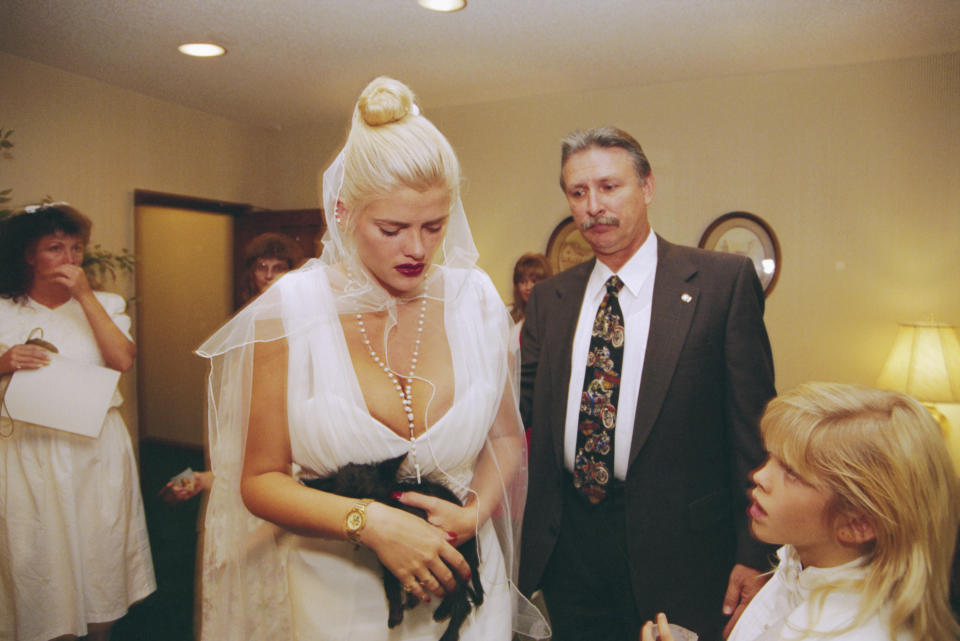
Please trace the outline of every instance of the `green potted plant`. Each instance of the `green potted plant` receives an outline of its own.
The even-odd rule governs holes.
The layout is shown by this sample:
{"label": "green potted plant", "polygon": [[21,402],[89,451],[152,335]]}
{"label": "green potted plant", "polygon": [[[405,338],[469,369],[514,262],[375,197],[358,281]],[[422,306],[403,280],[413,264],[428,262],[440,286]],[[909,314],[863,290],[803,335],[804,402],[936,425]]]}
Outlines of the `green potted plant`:
{"label": "green potted plant", "polygon": [[92,288],[97,289],[104,289],[109,276],[109,281],[115,281],[118,273],[126,273],[132,275],[135,267],[135,256],[124,247],[119,253],[114,253],[101,247],[99,243],[86,248],[82,265]]}

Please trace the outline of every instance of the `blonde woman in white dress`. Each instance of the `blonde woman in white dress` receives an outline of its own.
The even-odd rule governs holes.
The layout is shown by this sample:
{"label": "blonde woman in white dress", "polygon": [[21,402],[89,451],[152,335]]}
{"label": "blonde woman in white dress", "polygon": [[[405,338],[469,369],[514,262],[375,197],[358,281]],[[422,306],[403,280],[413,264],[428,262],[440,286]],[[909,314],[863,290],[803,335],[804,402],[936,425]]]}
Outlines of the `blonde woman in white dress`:
{"label": "blonde woman in white dress", "polygon": [[[508,641],[516,630],[545,637],[548,629],[535,610],[514,590],[515,550],[526,487],[525,446],[515,396],[508,313],[489,277],[475,266],[476,252],[459,197],[459,165],[445,137],[420,113],[410,89],[398,81],[378,77],[360,95],[346,144],[323,178],[323,204],[328,227],[322,257],[287,275],[255,300],[202,346],[199,352],[211,358],[209,436],[215,483],[207,512],[203,568],[203,640],[292,639],[437,640],[448,625],[431,615],[457,573],[466,578],[470,570],[455,546],[475,536],[480,548],[484,603],[472,611],[460,631],[462,641]],[[378,502],[366,503],[304,487],[297,478],[329,477],[347,463],[372,463],[406,454],[399,476],[445,483],[462,501],[462,506],[407,491],[400,500],[428,511],[428,521]],[[406,612],[402,624],[387,628],[387,607],[378,560],[424,603]],[[264,520],[282,527],[284,536],[264,538]]]}

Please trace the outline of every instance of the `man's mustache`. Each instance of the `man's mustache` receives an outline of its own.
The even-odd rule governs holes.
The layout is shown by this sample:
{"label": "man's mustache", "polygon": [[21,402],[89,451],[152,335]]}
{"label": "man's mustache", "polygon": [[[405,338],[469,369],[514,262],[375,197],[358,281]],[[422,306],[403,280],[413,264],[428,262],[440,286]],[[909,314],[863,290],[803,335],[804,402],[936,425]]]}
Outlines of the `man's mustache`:
{"label": "man's mustache", "polygon": [[611,214],[603,214],[595,218],[587,218],[580,226],[581,231],[586,231],[598,224],[601,224],[609,226],[619,226],[620,224],[618,218]]}

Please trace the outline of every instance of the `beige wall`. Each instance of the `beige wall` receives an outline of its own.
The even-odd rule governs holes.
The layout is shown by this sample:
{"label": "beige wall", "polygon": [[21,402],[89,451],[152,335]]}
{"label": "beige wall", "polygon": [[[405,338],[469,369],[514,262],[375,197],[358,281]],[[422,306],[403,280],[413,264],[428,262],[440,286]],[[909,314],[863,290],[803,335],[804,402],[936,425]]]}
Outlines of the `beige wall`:
{"label": "beige wall", "polygon": [[71,202],[94,220],[94,239],[109,247],[132,246],[133,192],[135,188],[263,205],[269,184],[264,175],[263,147],[276,135],[271,129],[250,127],[81,77],[0,52],[0,74],[5,89],[0,92],[0,126],[15,130],[12,159],[0,159],[0,184],[14,188],[14,203],[33,203],[47,195]]}
{"label": "beige wall", "polygon": [[345,114],[343,123],[329,123],[322,125],[301,126],[277,132],[268,149],[270,161],[267,168],[269,179],[267,201],[273,209],[296,209],[322,206],[320,194],[320,175],[332,162],[345,141],[349,114]]}
{"label": "beige wall", "polygon": [[[460,157],[466,178],[464,201],[485,268],[509,303],[513,261],[525,251],[544,251],[552,229],[569,213],[557,183],[560,137],[575,128],[614,123],[636,135],[651,159],[658,186],[650,217],[655,230],[673,242],[695,245],[709,222],[731,210],[748,210],[764,218],[778,234],[783,254],[783,271],[766,308],[780,390],[813,379],[874,383],[896,333],[896,322],[931,318],[960,325],[960,53],[913,60],[725,78],[424,110],[450,138]],[[316,175],[342,140],[347,114],[344,123],[281,133],[278,152],[297,162],[275,178],[275,197],[289,207],[309,205],[316,196]]]}
{"label": "beige wall", "polygon": [[892,344],[897,322],[931,318],[960,325],[960,54],[907,61],[710,80],[472,106],[430,112],[458,149],[468,181],[464,202],[480,248],[481,262],[508,299],[512,263],[523,251],[544,249],[552,228],[569,213],[557,183],[560,137],[573,128],[614,123],[635,134],[649,155],[658,184],[650,216],[654,229],[673,242],[696,244],[705,227],[717,216],[732,210],[748,210],[766,219],[777,233],[783,252],[783,272],[766,308],[780,390],[814,378],[873,383]]}
{"label": "beige wall", "polygon": [[560,136],[575,128],[614,123],[636,135],[650,157],[658,186],[650,217],[655,230],[674,243],[696,244],[706,226],[717,216],[732,210],[748,210],[767,220],[778,235],[783,254],[783,273],[769,300],[766,315],[781,390],[815,378],[873,384],[894,338],[897,322],[931,318],[960,324],[960,54],[908,61],[729,78],[532,99],[428,111],[458,150],[467,180],[464,202],[480,248],[481,263],[509,301],[512,263],[523,251],[544,250],[551,231],[569,212],[557,184]]}
{"label": "beige wall", "polygon": [[[512,263],[523,251],[544,249],[552,228],[568,214],[557,184],[559,138],[573,128],[613,122],[639,138],[652,160],[658,188],[651,216],[655,229],[671,241],[694,245],[709,222],[726,211],[744,209],[766,218],[779,236],[784,256],[782,276],[768,304],[767,316],[781,389],[815,378],[872,383],[893,340],[897,321],[931,317],[960,325],[960,271],[960,53],[904,61],[705,80],[426,110],[458,149],[466,177],[465,204],[481,253],[481,263],[508,299]],[[17,91],[0,92],[0,126],[17,129],[15,162],[0,159],[0,185],[14,187],[17,198],[34,199],[46,194],[72,201],[96,218],[96,236],[112,248],[132,243],[130,192],[141,188],[287,208],[316,206],[317,176],[342,140],[349,114],[340,122],[277,132],[246,127],[0,54],[0,77],[12,78]]]}
{"label": "beige wall", "polygon": [[[265,179],[263,149],[276,136],[272,130],[250,127],[117,88],[0,52],[0,78],[4,82],[0,97],[0,128],[12,129],[15,146],[9,158],[0,157],[0,189],[13,188],[14,205],[36,202],[46,196],[71,202],[94,221],[93,241],[115,251],[123,247],[133,249],[133,192],[136,188],[263,205],[269,182]],[[136,384],[132,373],[121,378],[125,419],[136,435]],[[133,296],[133,280],[125,278],[111,288],[128,297]]]}

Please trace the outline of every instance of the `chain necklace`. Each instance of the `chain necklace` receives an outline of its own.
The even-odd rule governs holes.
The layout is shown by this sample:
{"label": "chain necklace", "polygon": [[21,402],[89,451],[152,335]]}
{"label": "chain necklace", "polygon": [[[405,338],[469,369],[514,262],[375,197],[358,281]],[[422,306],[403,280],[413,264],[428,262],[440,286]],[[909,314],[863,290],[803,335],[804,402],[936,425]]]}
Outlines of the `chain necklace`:
{"label": "chain necklace", "polygon": [[416,453],[416,441],[414,431],[415,426],[412,399],[412,384],[417,364],[419,351],[424,327],[427,299],[424,291],[417,327],[417,331],[411,361],[410,370],[406,377],[406,386],[401,385],[400,380],[390,367],[385,356],[382,360],[377,354],[367,335],[362,314],[357,312],[356,317],[362,339],[374,363],[384,371],[393,384],[399,396],[408,421],[408,428],[410,447],[410,453],[413,459],[418,485],[421,481],[421,470]]}

